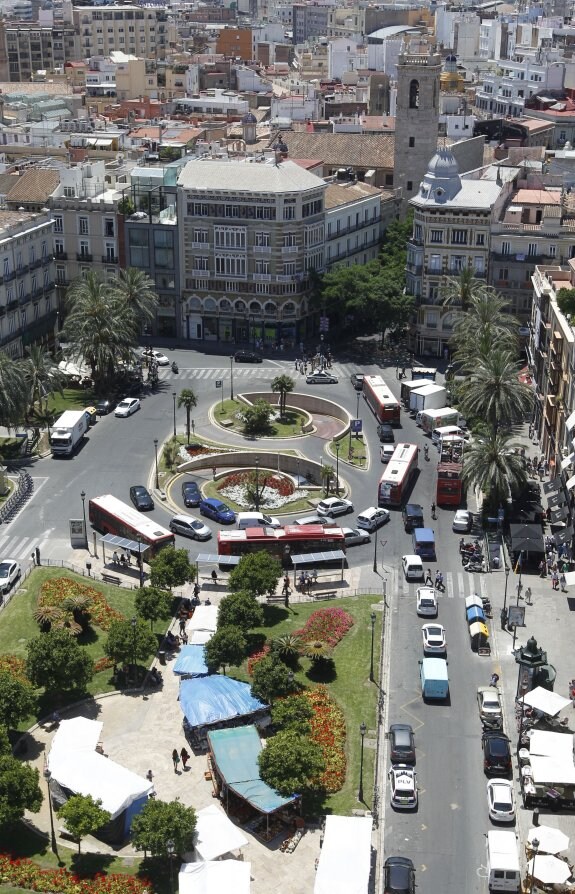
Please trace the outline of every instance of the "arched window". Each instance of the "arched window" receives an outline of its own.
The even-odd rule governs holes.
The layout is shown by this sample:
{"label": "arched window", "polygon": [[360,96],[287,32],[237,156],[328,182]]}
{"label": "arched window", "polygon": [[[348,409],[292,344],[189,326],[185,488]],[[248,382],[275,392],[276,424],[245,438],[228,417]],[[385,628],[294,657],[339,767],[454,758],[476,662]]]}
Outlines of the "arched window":
{"label": "arched window", "polygon": [[261,306],[260,302],[256,301],[251,301],[249,307],[250,312],[255,313],[261,313]]}
{"label": "arched window", "polygon": [[235,309],[236,313],[244,313],[246,310],[246,305],[244,301],[242,300],[237,300],[235,303]]}
{"label": "arched window", "polygon": [[204,302],[204,307],[206,311],[215,312],[217,309],[217,302],[211,297],[207,297]]}
{"label": "arched window", "polygon": [[267,302],[264,308],[264,312],[266,316],[274,316],[277,312],[277,307],[275,303],[271,302]]}
{"label": "arched window", "polygon": [[190,310],[201,310],[202,306],[202,302],[199,297],[194,296],[189,299],[189,303],[188,305]]}
{"label": "arched window", "polygon": [[419,109],[419,84],[418,80],[414,79],[410,82],[409,93],[409,109]]}
{"label": "arched window", "polygon": [[228,313],[232,311],[232,305],[229,299],[225,298],[220,300],[220,311]]}

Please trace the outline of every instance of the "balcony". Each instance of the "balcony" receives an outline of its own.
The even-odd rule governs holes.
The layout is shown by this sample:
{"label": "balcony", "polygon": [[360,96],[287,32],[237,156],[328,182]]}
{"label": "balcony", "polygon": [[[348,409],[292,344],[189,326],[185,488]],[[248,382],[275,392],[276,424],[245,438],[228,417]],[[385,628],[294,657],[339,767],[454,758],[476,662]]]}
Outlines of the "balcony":
{"label": "balcony", "polygon": [[253,248],[254,253],[263,254],[267,254],[271,253],[271,246],[269,245],[255,245]]}
{"label": "balcony", "polygon": [[119,261],[118,257],[112,256],[102,256],[101,258],[102,264],[118,264],[118,260]]}
{"label": "balcony", "polygon": [[194,241],[191,243],[191,247],[194,248],[208,250],[210,246],[208,242],[202,242]]}
{"label": "balcony", "polygon": [[11,282],[15,277],[15,271],[10,271],[6,272],[6,270],[4,274],[3,281],[6,283]]}
{"label": "balcony", "polygon": [[272,277],[271,278],[271,274],[267,273],[266,274],[262,273],[255,273],[253,277],[254,281],[265,282],[270,282]]}
{"label": "balcony", "polygon": [[[58,261],[63,261],[68,260],[68,253],[63,251],[59,252],[60,251],[56,251],[55,256],[55,260]],[[44,263],[44,258],[43,261]]]}
{"label": "balcony", "polygon": [[22,306],[28,304],[32,299],[32,293],[28,292],[19,297],[18,302],[20,306]]}
{"label": "balcony", "polygon": [[282,254],[291,254],[296,253],[300,250],[298,245],[288,245],[286,246],[282,246],[281,250]]}
{"label": "balcony", "polygon": [[425,271],[426,275],[435,276],[440,276],[444,275],[442,267],[431,267],[427,266],[429,267],[425,267]]}
{"label": "balcony", "polygon": [[29,267],[30,270],[34,270],[41,266],[42,264],[42,259],[40,258],[36,258],[30,262]]}
{"label": "balcony", "polygon": [[50,254],[48,255],[43,255],[41,261],[43,266],[45,266],[51,263],[54,259],[54,255]]}
{"label": "balcony", "polygon": [[196,268],[192,268],[192,275],[199,278],[206,279],[211,277],[211,271]]}
{"label": "balcony", "polygon": [[83,262],[85,263],[89,263],[93,261],[93,255],[88,253],[86,253],[78,252],[77,254],[76,252],[76,257],[77,261]]}
{"label": "balcony", "polygon": [[423,270],[423,264],[418,264],[407,262],[406,267],[407,272],[418,276],[422,274]]}

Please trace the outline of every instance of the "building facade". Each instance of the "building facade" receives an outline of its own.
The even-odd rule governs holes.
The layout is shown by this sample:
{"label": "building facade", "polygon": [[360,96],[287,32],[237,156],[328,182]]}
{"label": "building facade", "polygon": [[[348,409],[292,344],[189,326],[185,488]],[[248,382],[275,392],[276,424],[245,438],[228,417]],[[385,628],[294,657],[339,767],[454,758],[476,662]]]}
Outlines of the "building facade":
{"label": "building facade", "polygon": [[28,22],[8,22],[0,19],[0,80],[14,82],[30,82],[38,70],[43,70],[51,74],[57,69],[63,69],[66,64],[79,58],[80,54],[78,35],[73,25],[61,23],[50,25]]}
{"label": "building facade", "polygon": [[108,56],[114,51],[120,51],[149,59],[164,59],[169,41],[169,30],[167,8],[157,6],[139,6],[126,4],[122,5],[75,8],[73,13],[75,29],[79,35],[80,49],[78,55],[82,58],[94,56]]}

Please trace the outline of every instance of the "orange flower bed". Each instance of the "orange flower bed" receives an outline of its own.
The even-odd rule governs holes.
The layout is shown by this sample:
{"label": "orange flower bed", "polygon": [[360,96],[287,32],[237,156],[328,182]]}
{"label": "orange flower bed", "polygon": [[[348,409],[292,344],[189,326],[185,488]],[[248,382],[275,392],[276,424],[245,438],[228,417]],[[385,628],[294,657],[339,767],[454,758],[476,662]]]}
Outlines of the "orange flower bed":
{"label": "orange flower bed", "polygon": [[26,665],[24,659],[22,659],[13,655],[5,655],[0,655],[0,670],[6,671],[21,682],[30,683],[26,674]]}
{"label": "orange flower bed", "polygon": [[321,747],[325,763],[325,770],[321,777],[322,786],[329,794],[339,791],[344,784],[346,772],[346,761],[345,750],[346,730],[345,719],[343,713],[337,704],[331,697],[326,686],[320,685],[310,690],[306,690],[302,693],[310,702],[314,712],[314,716],[311,720],[311,739]]}
{"label": "orange flower bed", "polygon": [[86,597],[89,601],[89,612],[95,624],[103,630],[108,630],[113,620],[124,620],[124,616],[109,605],[103,593],[95,588],[68,578],[64,577],[47,580],[42,585],[38,602],[39,606],[59,606],[67,599],[75,597]]}

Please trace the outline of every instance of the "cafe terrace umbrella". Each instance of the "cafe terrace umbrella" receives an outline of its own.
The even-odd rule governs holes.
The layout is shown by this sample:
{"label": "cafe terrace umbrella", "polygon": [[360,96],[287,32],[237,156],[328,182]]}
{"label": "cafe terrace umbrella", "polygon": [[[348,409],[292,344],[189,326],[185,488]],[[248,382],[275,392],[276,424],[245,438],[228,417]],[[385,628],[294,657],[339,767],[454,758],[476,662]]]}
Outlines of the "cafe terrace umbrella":
{"label": "cafe terrace umbrella", "polygon": [[528,834],[528,841],[531,845],[534,839],[539,841],[538,853],[552,854],[556,854],[567,849],[569,845],[569,837],[559,829],[545,825],[531,828]]}
{"label": "cafe terrace umbrella", "polygon": [[554,856],[543,854],[537,854],[537,856],[531,859],[528,864],[528,872],[529,876],[536,879],[543,884],[564,884],[571,875],[571,871],[568,864],[564,861]]}

